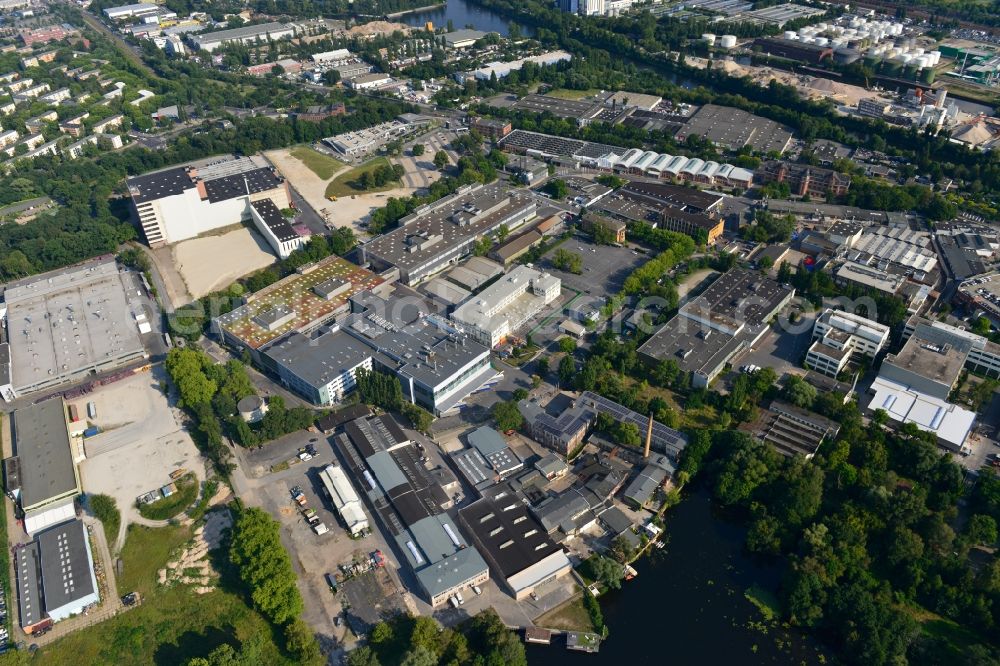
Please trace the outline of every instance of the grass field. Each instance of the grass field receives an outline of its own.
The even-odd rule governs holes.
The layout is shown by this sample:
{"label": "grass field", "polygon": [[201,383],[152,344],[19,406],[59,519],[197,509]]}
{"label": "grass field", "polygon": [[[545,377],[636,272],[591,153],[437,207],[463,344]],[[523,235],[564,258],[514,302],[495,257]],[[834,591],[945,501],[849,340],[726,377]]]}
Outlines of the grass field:
{"label": "grass field", "polygon": [[399,187],[399,181],[390,182],[381,187],[363,190],[356,186],[363,173],[373,171],[379,167],[391,165],[386,157],[378,157],[340,175],[328,185],[325,193],[325,197],[336,196],[347,196],[355,194],[364,194],[385,191]]}
{"label": "grass field", "polygon": [[572,630],[590,632],[595,631],[587,611],[583,603],[583,593],[580,593],[565,603],[551,610],[539,617],[534,621],[537,626],[552,629]]}
{"label": "grass field", "polygon": [[177,491],[169,497],[163,498],[149,504],[140,505],[138,509],[141,516],[151,520],[165,520],[173,518],[192,505],[197,498],[200,485],[197,479],[193,474],[189,473],[176,481]]}
{"label": "grass field", "polygon": [[599,90],[595,89],[582,90],[562,89],[557,89],[547,93],[548,96],[569,100],[578,100],[595,95]]}
{"label": "grass field", "polygon": [[184,664],[191,658],[205,655],[217,646],[227,642],[238,646],[250,641],[260,647],[260,663],[283,665],[293,663],[277,648],[273,627],[244,601],[244,597],[223,580],[223,589],[202,595],[195,594],[190,587],[179,585],[166,589],[157,585],[157,570],[164,566],[173,552],[191,537],[192,527],[173,526],[155,529],[131,525],[122,554],[124,569],[118,588],[123,593],[137,589],[143,598],[142,605],[105,622],[71,634],[38,651],[29,663],[50,666],[78,666],[82,664],[149,664],[164,665]]}
{"label": "grass field", "polygon": [[343,168],[345,164],[308,146],[298,146],[290,151],[290,154],[301,161],[322,180],[327,180],[331,178],[335,172]]}

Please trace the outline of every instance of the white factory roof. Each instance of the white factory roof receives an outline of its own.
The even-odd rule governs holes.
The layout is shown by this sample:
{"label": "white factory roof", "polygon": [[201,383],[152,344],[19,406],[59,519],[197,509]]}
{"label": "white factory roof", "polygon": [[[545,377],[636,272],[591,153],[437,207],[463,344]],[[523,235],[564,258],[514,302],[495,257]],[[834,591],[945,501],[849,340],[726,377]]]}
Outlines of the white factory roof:
{"label": "white factory roof", "polygon": [[659,154],[652,151],[645,151],[640,157],[633,166],[638,169],[646,170],[657,158]]}
{"label": "white factory roof", "polygon": [[692,158],[679,170],[683,173],[693,175],[698,173],[705,163],[704,161],[699,158]]}
{"label": "white factory roof", "polygon": [[655,171],[659,172],[663,170],[670,161],[674,159],[673,155],[666,154],[660,154],[647,169],[650,171]]}
{"label": "white factory roof", "polygon": [[882,409],[894,420],[901,423],[914,423],[923,430],[933,433],[952,448],[957,449],[963,445],[973,427],[976,416],[975,413],[937,398],[930,396],[904,385],[878,376],[870,388],[876,394],[868,406],[870,410]]}
{"label": "white factory roof", "polygon": [[714,161],[709,161],[704,163],[697,173],[698,176],[704,176],[710,178],[714,177],[719,169],[720,165]]}
{"label": "white factory roof", "polygon": [[679,155],[673,158],[670,163],[663,170],[671,173],[676,176],[687,164],[689,160],[689,157]]}
{"label": "white factory roof", "polygon": [[644,154],[642,150],[634,148],[627,151],[618,162],[618,165],[628,168],[631,168],[640,158]]}

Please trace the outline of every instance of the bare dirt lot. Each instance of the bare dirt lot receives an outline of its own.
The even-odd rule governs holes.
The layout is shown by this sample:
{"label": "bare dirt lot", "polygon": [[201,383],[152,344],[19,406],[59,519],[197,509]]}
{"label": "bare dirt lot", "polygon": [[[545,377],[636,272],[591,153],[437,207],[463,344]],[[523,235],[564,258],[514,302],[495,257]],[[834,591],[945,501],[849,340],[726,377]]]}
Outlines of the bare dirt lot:
{"label": "bare dirt lot", "polygon": [[266,152],[265,156],[313,208],[319,213],[331,203],[325,197],[325,191],[328,183],[340,173],[347,171],[351,168],[346,165],[335,173],[328,179],[322,179],[299,159],[291,155],[292,149],[283,149]]}
{"label": "bare dirt lot", "polygon": [[[130,521],[135,522],[138,517],[135,502],[137,496],[168,484],[170,471],[180,468],[193,472],[199,481],[205,479],[205,463],[186,430],[182,427],[179,410],[170,403],[159,387],[159,367],[102,388],[74,401],[82,418],[86,418],[86,404],[92,401],[96,407],[96,416],[88,421],[104,430],[100,434],[85,440],[87,459],[80,464],[82,486],[86,493],[103,493],[114,497],[122,516],[119,545]],[[108,544],[114,550],[116,544]]]}
{"label": "bare dirt lot", "polygon": [[209,235],[180,242],[172,247],[173,262],[181,276],[191,297],[196,299],[214,291],[224,288],[239,278],[274,263],[275,258],[265,240],[244,226],[218,235]]}

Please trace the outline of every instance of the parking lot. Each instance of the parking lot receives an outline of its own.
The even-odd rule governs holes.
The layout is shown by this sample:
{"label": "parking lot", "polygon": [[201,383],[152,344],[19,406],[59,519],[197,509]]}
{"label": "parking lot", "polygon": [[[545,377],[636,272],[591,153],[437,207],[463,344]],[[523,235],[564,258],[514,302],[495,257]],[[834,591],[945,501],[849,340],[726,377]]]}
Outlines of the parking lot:
{"label": "parking lot", "polygon": [[[804,375],[806,371],[802,364],[811,342],[813,325],[818,312],[805,312],[793,305],[791,309],[780,315],[778,319],[750,351],[733,360],[734,369],[747,364],[773,368],[780,378],[785,374],[793,374]],[[793,310],[800,313],[800,319],[794,324],[789,321],[787,314]]]}
{"label": "parking lot", "polygon": [[121,536],[138,513],[134,507],[137,496],[170,483],[170,472],[180,468],[193,472],[200,481],[206,477],[205,462],[183,425],[182,414],[160,389],[162,368],[158,367],[104,387],[71,402],[76,405],[82,419],[87,417],[86,405],[93,401],[97,415],[86,420],[102,429],[101,434],[83,440],[87,458],[79,465],[83,490],[88,493],[103,493],[114,497],[122,514]]}
{"label": "parking lot", "polygon": [[[305,605],[304,618],[320,636],[322,641],[331,645],[354,641],[346,623],[336,626],[337,617],[342,617],[342,601],[348,599],[352,609],[348,616],[373,617],[395,606],[413,611],[412,601],[399,583],[393,555],[378,529],[360,539],[352,539],[324,494],[319,472],[328,465],[338,463],[331,443],[325,435],[316,432],[298,431],[254,451],[241,451],[238,456],[245,460],[244,470],[251,472],[244,501],[263,507],[279,522],[282,540],[291,557]],[[380,607],[364,604],[364,598],[375,598],[366,591],[363,583],[349,584],[347,596],[342,586],[336,595],[330,589],[325,574],[337,572],[341,564],[364,560],[378,549],[387,555],[387,567],[381,575],[389,577],[384,590],[395,590],[394,604],[390,605],[383,596]],[[301,508],[292,498],[292,488],[300,488],[306,499],[305,507],[313,509],[320,520],[329,530],[325,534],[317,535],[302,515]],[[306,462],[298,459],[298,449],[312,445],[317,454]],[[369,521],[374,519],[366,507]],[[287,468],[281,468],[284,462],[290,462]],[[275,465],[280,471],[270,472]]]}

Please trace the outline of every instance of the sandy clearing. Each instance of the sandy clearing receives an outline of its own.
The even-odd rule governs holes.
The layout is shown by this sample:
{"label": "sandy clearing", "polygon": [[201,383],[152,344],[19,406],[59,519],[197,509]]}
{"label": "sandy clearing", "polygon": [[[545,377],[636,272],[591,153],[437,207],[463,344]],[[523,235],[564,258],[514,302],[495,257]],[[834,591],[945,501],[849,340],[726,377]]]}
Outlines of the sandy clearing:
{"label": "sandy clearing", "polygon": [[352,196],[339,197],[337,202],[328,202],[326,206],[330,215],[329,219],[331,224],[337,227],[352,227],[359,230],[359,223],[367,219],[375,209],[384,207],[389,197],[407,197],[416,192],[418,188],[406,187],[402,187],[375,194],[361,194]]}
{"label": "sandy clearing", "polygon": [[276,260],[265,240],[245,227],[219,235],[205,236],[180,242],[172,247],[174,264],[181,275],[191,296],[195,299],[228,286],[238,278],[272,264]]}

